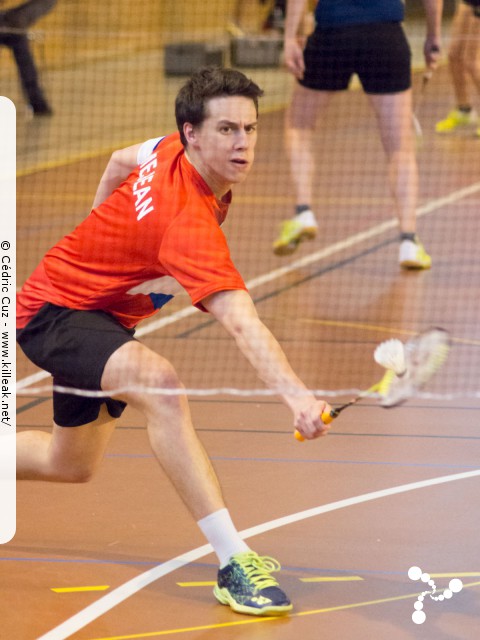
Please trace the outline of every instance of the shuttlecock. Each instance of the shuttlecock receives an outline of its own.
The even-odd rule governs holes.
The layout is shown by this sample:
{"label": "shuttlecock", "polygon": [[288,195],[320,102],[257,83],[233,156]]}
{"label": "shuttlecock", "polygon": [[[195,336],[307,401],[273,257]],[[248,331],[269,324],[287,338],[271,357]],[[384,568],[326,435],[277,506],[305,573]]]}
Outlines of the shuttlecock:
{"label": "shuttlecock", "polygon": [[394,372],[397,376],[401,376],[405,374],[407,368],[406,366],[405,351],[403,343],[397,339],[390,339],[383,342],[377,346],[374,352],[374,360],[383,367]]}

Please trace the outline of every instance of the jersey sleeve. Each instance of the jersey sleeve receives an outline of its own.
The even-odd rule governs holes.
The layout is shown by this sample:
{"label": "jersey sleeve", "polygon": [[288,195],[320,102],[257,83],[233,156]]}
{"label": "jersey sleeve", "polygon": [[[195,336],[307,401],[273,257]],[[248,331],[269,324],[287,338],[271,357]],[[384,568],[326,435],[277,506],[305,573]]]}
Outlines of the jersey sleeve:
{"label": "jersey sleeve", "polygon": [[137,153],[137,162],[139,166],[147,160],[147,159],[155,150],[159,143],[165,136],[159,136],[161,137],[152,138],[144,142],[140,147]]}

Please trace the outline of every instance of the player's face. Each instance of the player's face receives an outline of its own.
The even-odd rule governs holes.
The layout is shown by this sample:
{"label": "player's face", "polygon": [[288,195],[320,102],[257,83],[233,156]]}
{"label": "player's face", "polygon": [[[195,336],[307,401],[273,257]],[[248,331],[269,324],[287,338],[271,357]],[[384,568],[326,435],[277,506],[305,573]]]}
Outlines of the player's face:
{"label": "player's face", "polygon": [[254,151],[257,139],[257,116],[255,106],[251,99],[239,96],[213,98],[208,102],[206,111],[208,115],[199,127],[191,127],[187,133],[188,147],[187,152],[190,159],[217,196],[221,196],[234,184],[244,182],[251,168],[254,158]]}

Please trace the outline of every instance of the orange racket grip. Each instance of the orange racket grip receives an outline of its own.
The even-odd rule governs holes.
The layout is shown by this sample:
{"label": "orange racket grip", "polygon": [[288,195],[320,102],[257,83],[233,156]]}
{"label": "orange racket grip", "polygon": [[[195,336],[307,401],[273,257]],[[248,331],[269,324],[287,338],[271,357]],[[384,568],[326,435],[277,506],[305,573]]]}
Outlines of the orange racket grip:
{"label": "orange racket grip", "polygon": [[333,421],[336,416],[336,415],[333,410],[330,412],[326,412],[322,413],[321,418],[324,424],[329,424]]}
{"label": "orange racket grip", "polygon": [[[336,416],[333,411],[329,412],[326,412],[322,413],[321,418],[323,423],[326,424],[330,424]],[[306,440],[305,439],[301,433],[297,430],[295,430],[294,435],[294,436],[299,442],[303,442]]]}

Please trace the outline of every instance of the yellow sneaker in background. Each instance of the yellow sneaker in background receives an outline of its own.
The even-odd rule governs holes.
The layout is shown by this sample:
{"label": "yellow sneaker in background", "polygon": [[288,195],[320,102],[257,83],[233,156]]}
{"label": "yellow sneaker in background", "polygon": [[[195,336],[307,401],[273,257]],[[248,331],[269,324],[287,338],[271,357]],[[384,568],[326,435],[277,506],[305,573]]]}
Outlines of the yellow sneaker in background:
{"label": "yellow sneaker in background", "polygon": [[420,241],[416,235],[414,241],[406,239],[400,243],[399,258],[399,263],[402,269],[429,269],[431,266],[431,258]]}
{"label": "yellow sneaker in background", "polygon": [[455,108],[454,110],[450,111],[446,118],[437,123],[435,129],[437,133],[448,133],[456,130],[457,129],[475,125],[478,119],[477,113],[473,110],[469,112],[465,112]]}
{"label": "yellow sneaker in background", "polygon": [[318,230],[318,225],[312,210],[306,210],[292,218],[282,223],[280,235],[275,241],[273,245],[273,251],[275,255],[283,256],[292,254],[297,248],[301,241],[315,238]]}

